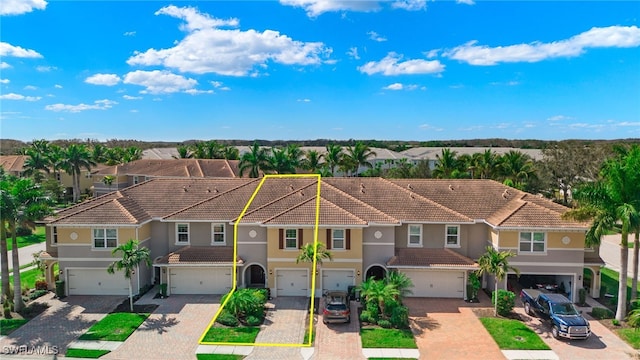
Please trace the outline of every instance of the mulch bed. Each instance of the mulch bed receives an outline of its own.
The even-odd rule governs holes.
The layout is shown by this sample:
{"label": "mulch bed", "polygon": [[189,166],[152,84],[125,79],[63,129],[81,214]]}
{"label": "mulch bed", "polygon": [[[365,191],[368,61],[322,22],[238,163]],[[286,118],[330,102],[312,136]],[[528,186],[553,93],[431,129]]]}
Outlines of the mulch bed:
{"label": "mulch bed", "polygon": [[[140,305],[134,304],[134,313],[152,313],[160,305],[152,304],[146,304]],[[130,303],[128,297],[114,309],[111,313],[131,312],[130,309]]]}
{"label": "mulch bed", "polygon": [[474,313],[478,318],[485,317],[493,317],[523,321],[523,320],[519,314],[514,312],[513,311],[506,316],[494,316],[495,312],[494,308],[479,307],[477,308],[471,308]]}

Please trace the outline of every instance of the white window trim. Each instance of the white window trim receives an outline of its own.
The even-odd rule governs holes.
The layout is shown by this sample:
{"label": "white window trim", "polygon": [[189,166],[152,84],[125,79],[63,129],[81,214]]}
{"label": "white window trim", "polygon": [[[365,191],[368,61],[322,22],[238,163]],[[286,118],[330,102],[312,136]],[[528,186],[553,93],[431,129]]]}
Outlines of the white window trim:
{"label": "white window trim", "polygon": [[[407,247],[422,247],[423,245],[423,226],[420,224],[408,224],[407,231]],[[411,243],[411,227],[417,227],[415,226],[419,227],[420,231],[419,236],[419,243],[417,244]]]}
{"label": "white window trim", "polygon": [[[341,229],[331,229],[331,246],[332,244],[331,250],[346,250],[346,229],[345,229],[339,228]],[[334,231],[336,231],[337,230],[341,230],[343,235],[342,238],[342,247],[336,247],[334,241]]]}
{"label": "white window trim", "polygon": [[[92,243],[91,242],[92,250],[101,251],[111,251],[118,246],[119,242],[119,233],[118,228],[107,228],[97,227],[91,229]],[[95,229],[100,229],[104,230],[104,236],[105,246],[103,247],[96,247],[95,244],[95,235],[94,230],[97,230]],[[107,238],[106,234],[107,230],[112,230],[110,229],[115,229],[116,231],[116,246],[114,247],[108,247],[107,244]]]}
{"label": "white window trim", "polygon": [[[529,255],[546,255],[547,253],[547,249],[548,245],[547,240],[547,234],[546,232],[538,231],[522,231],[518,233],[518,254]],[[533,246],[534,242],[533,240],[534,236],[533,234],[536,233],[542,233],[544,236],[544,250],[542,251],[533,251]],[[520,246],[521,244],[521,234],[523,233],[527,233],[531,234],[531,244],[530,251],[522,251]]]}
{"label": "white window trim", "polygon": [[[445,247],[448,248],[459,248],[461,247],[460,238],[460,225],[445,225]],[[457,240],[456,244],[449,244],[448,241],[449,234],[448,233],[448,229],[453,227],[457,228]]]}
{"label": "white window trim", "polygon": [[58,231],[57,226],[53,226],[51,229],[51,243],[53,246],[57,246],[58,242]]}
{"label": "white window trim", "polygon": [[[284,231],[283,246],[283,250],[298,250],[298,240],[299,238],[298,229],[285,229]],[[287,235],[287,231],[288,231],[291,230],[295,231],[295,246],[293,247],[288,247],[287,244],[287,239],[294,239],[292,238],[288,238]]]}
{"label": "white window trim", "polygon": [[[211,226],[211,245],[218,246],[222,246],[226,245],[226,227],[224,223],[212,223]],[[223,240],[222,242],[218,242],[214,241],[216,233],[215,230],[215,226],[218,226],[221,225],[223,230],[222,229]],[[220,233],[219,231],[218,234]]]}
{"label": "white window trim", "polygon": [[[176,223],[175,228],[175,245],[189,245],[190,243],[190,224],[188,223]],[[187,227],[187,233],[186,231],[187,237],[187,242],[182,242],[178,241],[179,239],[179,234],[178,230],[180,225],[186,225]]]}
{"label": "white window trim", "polygon": [[132,183],[133,181],[133,185],[135,185],[139,183],[140,181],[139,182],[139,177],[137,176],[133,176]]}

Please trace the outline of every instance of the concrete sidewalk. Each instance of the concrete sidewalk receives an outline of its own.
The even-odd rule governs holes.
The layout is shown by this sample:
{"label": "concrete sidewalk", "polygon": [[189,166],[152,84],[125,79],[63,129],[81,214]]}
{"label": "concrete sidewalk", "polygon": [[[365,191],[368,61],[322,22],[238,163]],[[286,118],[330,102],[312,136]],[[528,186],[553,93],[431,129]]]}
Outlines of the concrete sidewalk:
{"label": "concrete sidewalk", "polygon": [[[41,250],[46,250],[46,241],[41,243],[27,246],[19,248],[18,253],[20,266],[26,264],[33,262],[33,253],[37,253]],[[8,259],[9,269],[12,269],[13,263],[12,256],[13,250],[8,251]],[[0,262],[5,260],[0,258]],[[9,239],[6,240],[10,241]]]}

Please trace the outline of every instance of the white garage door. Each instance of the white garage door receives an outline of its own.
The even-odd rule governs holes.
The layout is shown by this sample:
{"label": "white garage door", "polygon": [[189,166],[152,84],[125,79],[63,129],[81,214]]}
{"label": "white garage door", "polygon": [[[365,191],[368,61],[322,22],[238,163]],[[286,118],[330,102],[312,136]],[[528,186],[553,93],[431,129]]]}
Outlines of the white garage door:
{"label": "white garage door", "polygon": [[232,268],[199,268],[172,268],[169,270],[170,274],[170,294],[225,294],[231,289],[232,277]]}
{"label": "white garage door", "polygon": [[414,285],[412,289],[412,297],[433,297],[456,298],[464,298],[464,272],[462,271],[404,270],[402,271],[411,279]]}
{"label": "white garage door", "polygon": [[106,268],[100,268],[96,269],[68,269],[68,281],[69,295],[129,295],[129,287],[128,280],[125,279],[122,271],[118,271],[113,274],[108,274]]}
{"label": "white garage door", "polygon": [[285,270],[281,269],[276,271],[277,279],[276,278],[277,296],[309,296],[308,274],[308,270],[293,269]]}
{"label": "white garage door", "polygon": [[354,285],[354,270],[338,270],[322,269],[322,288],[323,292],[331,290],[336,290],[347,291],[349,286]]}

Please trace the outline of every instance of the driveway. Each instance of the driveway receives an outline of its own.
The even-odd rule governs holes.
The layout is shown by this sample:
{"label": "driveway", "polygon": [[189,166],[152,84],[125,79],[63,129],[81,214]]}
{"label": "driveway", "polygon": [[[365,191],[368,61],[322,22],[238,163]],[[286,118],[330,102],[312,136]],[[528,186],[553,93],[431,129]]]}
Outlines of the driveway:
{"label": "driveway", "polygon": [[422,359],[443,359],[452,360],[459,359],[463,360],[478,359],[487,360],[504,359],[502,352],[471,309],[475,307],[491,307],[488,297],[482,291],[479,295],[481,302],[477,304],[470,304],[458,299],[428,298],[407,298],[402,301],[409,308],[410,324],[416,340]]}
{"label": "driveway", "polygon": [[126,299],[120,296],[70,296],[61,300],[53,298],[54,294],[50,293],[36,300],[37,303],[47,303],[50,307],[42,313],[0,341],[0,349],[11,349],[18,346],[34,347],[46,353],[65,353],[69,343],[75,340],[93,325]]}
{"label": "driveway", "polygon": [[206,329],[218,308],[220,297],[212,295],[173,295],[164,299],[151,299],[155,291],[151,291],[135,304],[147,304],[152,303],[160,305],[135,332],[116,350],[102,357],[102,359],[197,359],[195,354],[199,338]]}
{"label": "driveway", "polygon": [[[324,324],[322,320],[322,315],[318,315],[318,320],[316,326],[315,351],[314,359],[320,360],[327,359],[343,360],[360,359],[365,359],[362,353],[361,341],[359,331],[359,324],[357,308],[359,302],[351,301],[351,322],[346,324]],[[323,309],[322,298],[319,309]]]}

